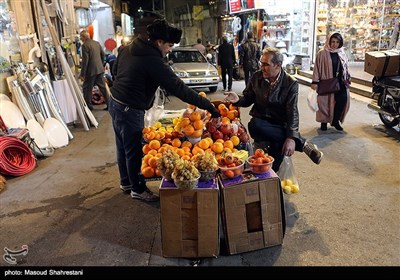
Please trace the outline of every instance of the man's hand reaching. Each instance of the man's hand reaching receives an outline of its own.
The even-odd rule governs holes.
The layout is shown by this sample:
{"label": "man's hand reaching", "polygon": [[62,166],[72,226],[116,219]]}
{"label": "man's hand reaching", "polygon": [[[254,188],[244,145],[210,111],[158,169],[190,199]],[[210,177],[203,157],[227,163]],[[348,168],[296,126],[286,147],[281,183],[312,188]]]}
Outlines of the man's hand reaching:
{"label": "man's hand reaching", "polygon": [[222,101],[226,102],[235,103],[239,100],[239,96],[237,95],[238,94],[232,91],[228,91],[230,92],[224,92],[224,95],[226,95],[225,99]]}

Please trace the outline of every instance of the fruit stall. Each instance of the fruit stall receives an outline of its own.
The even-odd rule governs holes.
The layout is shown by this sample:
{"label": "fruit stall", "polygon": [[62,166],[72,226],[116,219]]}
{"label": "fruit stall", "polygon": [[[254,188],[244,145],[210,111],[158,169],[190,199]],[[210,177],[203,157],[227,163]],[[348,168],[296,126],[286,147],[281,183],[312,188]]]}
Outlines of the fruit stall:
{"label": "fruit stall", "polygon": [[[143,155],[141,171],[146,181],[159,181],[159,186],[161,221],[162,251],[164,257],[216,257],[219,253],[219,221],[222,223],[229,254],[233,254],[282,244],[285,228],[285,217],[282,190],[279,178],[272,169],[273,158],[260,148],[253,151],[247,130],[240,120],[240,110],[231,104],[215,100],[214,105],[220,112],[221,118],[213,119],[207,111],[188,105],[185,109],[177,111],[165,111],[162,117],[143,129]],[[198,94],[205,96],[204,91]]]}

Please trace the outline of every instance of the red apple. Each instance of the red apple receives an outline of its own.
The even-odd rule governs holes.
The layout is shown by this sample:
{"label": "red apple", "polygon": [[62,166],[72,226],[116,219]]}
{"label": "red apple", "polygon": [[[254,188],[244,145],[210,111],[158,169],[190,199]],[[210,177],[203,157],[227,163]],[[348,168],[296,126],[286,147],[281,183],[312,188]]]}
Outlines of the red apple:
{"label": "red apple", "polygon": [[212,134],[212,139],[215,140],[219,139],[223,139],[224,134],[223,134],[221,131],[217,130],[213,133]]}
{"label": "red apple", "polygon": [[229,135],[231,133],[232,129],[231,124],[227,124],[225,123],[221,125],[219,129],[224,135]]}

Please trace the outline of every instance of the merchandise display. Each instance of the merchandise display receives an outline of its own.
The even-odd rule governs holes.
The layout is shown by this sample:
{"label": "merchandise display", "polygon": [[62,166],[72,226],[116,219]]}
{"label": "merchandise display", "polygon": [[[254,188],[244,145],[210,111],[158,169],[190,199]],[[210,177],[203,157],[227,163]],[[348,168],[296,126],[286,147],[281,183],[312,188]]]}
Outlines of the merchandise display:
{"label": "merchandise display", "polygon": [[392,37],[398,37],[398,30],[396,31],[394,27],[398,23],[400,16],[400,1],[396,0],[377,0],[355,1],[333,1],[319,0],[317,10],[316,35],[317,51],[323,47],[327,34],[334,32],[338,32],[344,36],[344,46],[350,61],[364,61],[366,52],[387,50],[391,47],[390,42]]}

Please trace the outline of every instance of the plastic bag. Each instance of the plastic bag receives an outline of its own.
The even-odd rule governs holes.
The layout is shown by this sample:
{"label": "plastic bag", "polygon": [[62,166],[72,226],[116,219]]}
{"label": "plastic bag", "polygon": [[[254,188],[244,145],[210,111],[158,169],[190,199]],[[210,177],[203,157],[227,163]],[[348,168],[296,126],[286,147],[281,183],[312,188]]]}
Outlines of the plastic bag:
{"label": "plastic bag", "polygon": [[313,112],[317,112],[319,109],[318,105],[317,98],[318,95],[316,91],[311,88],[310,87],[307,98],[307,102],[309,107]]}
{"label": "plastic bag", "polygon": [[298,181],[295,175],[294,164],[293,166],[292,158],[288,156],[284,156],[284,158],[280,166],[278,173],[277,173],[281,181],[281,186],[284,192],[288,194],[293,193],[295,193],[299,192],[299,186]]}
{"label": "plastic bag", "polygon": [[155,93],[155,97],[153,105],[150,109],[145,112],[144,121],[145,128],[151,126],[157,122],[157,121],[163,117],[164,111],[165,96],[165,91],[159,87],[158,87]]}

